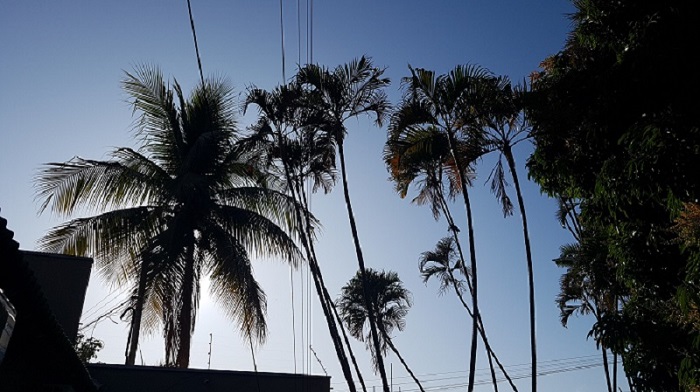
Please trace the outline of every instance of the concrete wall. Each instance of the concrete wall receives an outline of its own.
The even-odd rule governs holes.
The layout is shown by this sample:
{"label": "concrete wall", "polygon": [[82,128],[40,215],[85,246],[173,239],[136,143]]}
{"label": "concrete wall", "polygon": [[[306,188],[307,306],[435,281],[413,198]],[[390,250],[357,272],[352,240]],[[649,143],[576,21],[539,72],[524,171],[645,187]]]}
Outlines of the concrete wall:
{"label": "concrete wall", "polygon": [[100,392],[138,392],[142,391],[155,392],[292,392],[330,392],[330,377],[324,376],[313,376],[277,373],[264,373],[194,369],[182,369],[146,366],[133,366],[98,364],[88,364],[87,367]]}

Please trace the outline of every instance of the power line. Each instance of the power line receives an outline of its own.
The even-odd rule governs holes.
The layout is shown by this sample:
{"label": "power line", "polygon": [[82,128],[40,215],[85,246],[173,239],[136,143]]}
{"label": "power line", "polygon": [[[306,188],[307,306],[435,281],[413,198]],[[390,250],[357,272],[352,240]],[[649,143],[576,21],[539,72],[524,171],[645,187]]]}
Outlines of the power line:
{"label": "power line", "polygon": [[[551,366],[559,364],[574,364],[584,362],[597,361],[601,357],[598,355],[590,355],[586,356],[581,356],[555,359],[539,362],[544,366]],[[456,370],[458,371],[439,372],[418,374],[417,376],[421,378],[433,376],[453,375],[454,374],[467,373],[467,370]],[[530,363],[518,363],[520,364],[506,365],[506,368],[517,371],[523,368],[522,370],[529,370]],[[487,368],[481,368],[476,370],[478,372],[486,372],[490,370]],[[397,376],[393,379],[412,378],[409,376]],[[367,380],[371,382],[381,382],[380,378]],[[344,380],[331,383],[334,384],[345,384]]]}
{"label": "power line", "polygon": [[[583,370],[603,366],[597,355],[557,359],[541,362],[541,366],[536,374],[540,376]],[[424,374],[418,376],[424,385],[428,385],[423,388],[427,391],[432,390],[443,390],[467,387],[468,382],[448,382],[451,380],[457,380],[467,378],[467,371],[459,371],[443,372]],[[525,379],[533,376],[528,363],[507,366],[512,380]],[[474,385],[483,385],[490,384],[492,381],[487,368],[477,369],[477,374],[482,373]],[[394,383],[394,385],[412,385],[413,381],[406,381],[404,382]],[[403,389],[403,392],[418,392],[418,388]],[[500,376],[496,379],[498,383],[506,381],[505,377]],[[393,379],[405,379],[410,378],[409,376],[400,376]],[[424,379],[431,376],[448,376],[429,379]],[[369,382],[379,383],[380,379],[369,380]],[[347,389],[333,389],[339,392],[346,392]],[[435,385],[428,384],[442,382],[441,384]],[[336,382],[332,384],[342,384],[342,382]],[[456,374],[461,374],[463,375],[451,376]]]}
{"label": "power line", "polygon": [[[92,307],[88,311],[83,313],[81,319],[86,319],[94,317],[96,315],[103,309],[115,301],[119,299],[120,299],[121,295],[114,295],[111,299],[100,306],[96,308],[97,304]],[[108,294],[101,302],[108,297],[114,292]]]}
{"label": "power line", "polygon": [[194,22],[192,14],[191,5],[190,0],[187,0],[187,3],[190,21],[191,29],[193,36],[197,60],[202,86],[204,86],[204,81],[202,67],[201,60],[199,52],[197,39]]}
{"label": "power line", "polygon": [[123,292],[118,295],[114,296],[113,295],[116,291],[122,289],[120,288],[114,288],[108,293],[99,301],[87,310],[83,311],[82,314],[81,318],[87,318],[93,316],[94,314],[90,314],[94,309],[106,300],[111,297],[111,298],[110,302],[119,297]]}
{"label": "power line", "polygon": [[282,0],[279,1],[280,11],[280,20],[281,42],[282,65],[282,69],[283,83],[286,83],[285,60],[285,43],[284,34],[283,11],[283,5]]}
{"label": "power line", "polygon": [[79,331],[82,331],[93,325],[96,326],[98,323],[106,318],[110,318],[118,313],[119,313],[121,307],[127,304],[130,300],[130,298],[112,308],[108,311],[99,316],[93,320],[85,324],[79,328]]}

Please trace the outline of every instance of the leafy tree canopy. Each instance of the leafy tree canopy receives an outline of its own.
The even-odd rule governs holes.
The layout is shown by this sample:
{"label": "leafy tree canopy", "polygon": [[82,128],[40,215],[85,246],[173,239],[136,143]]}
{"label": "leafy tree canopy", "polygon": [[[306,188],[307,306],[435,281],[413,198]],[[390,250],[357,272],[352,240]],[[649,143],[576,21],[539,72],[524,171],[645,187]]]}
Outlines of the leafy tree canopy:
{"label": "leafy tree canopy", "polygon": [[[541,71],[532,74],[533,90],[526,100],[536,148],[528,163],[531,175],[549,195],[578,201],[576,218],[581,226],[583,241],[579,252],[569,252],[568,262],[588,264],[602,260],[610,264],[615,281],[596,285],[596,297],[603,298],[606,290],[627,291],[622,307],[602,314],[591,332],[597,340],[621,355],[633,390],[684,390],[697,383],[700,366],[697,355],[700,332],[682,321],[679,299],[697,305],[698,259],[694,250],[682,243],[673,228],[685,202],[697,202],[700,189],[696,173],[700,163],[700,134],[697,114],[698,100],[692,93],[698,90],[700,81],[688,54],[700,45],[696,29],[699,15],[684,1],[652,2],[583,0],[575,1],[576,11],[571,17],[574,25],[564,49],[541,64]],[[582,279],[590,279],[590,267],[566,265],[584,273]],[[602,239],[604,247],[593,247],[584,241],[588,238]]]}

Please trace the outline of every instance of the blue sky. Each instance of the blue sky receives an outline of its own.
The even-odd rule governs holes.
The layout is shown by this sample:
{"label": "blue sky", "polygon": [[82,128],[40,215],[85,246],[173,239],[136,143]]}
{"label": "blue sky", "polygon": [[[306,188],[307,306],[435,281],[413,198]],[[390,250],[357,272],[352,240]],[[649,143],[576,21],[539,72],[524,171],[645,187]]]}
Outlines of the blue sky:
{"label": "blue sky", "polygon": [[[199,80],[186,5],[184,1],[58,2],[0,1],[0,208],[23,249],[35,249],[37,240],[51,227],[64,221],[48,213],[38,217],[32,180],[43,162],[63,162],[76,155],[101,160],[116,146],[132,146],[132,112],[119,85],[125,71],[140,63],[156,64],[188,90]],[[519,81],[536,69],[540,61],[561,48],[571,25],[565,15],[573,11],[568,1],[395,1],[315,1],[313,12],[313,61],[333,67],[366,53],[393,81],[387,92],[394,103],[400,98],[400,78],[408,74],[408,64],[445,73],[458,64],[475,63]],[[449,295],[438,296],[436,284],[423,285],[417,269],[419,255],[447,234],[444,222],[435,222],[427,208],[415,206],[395,195],[381,158],[386,132],[363,119],[350,121],[346,144],[350,189],[365,257],[371,267],[396,270],[413,295],[415,303],[407,318],[407,330],[396,334],[395,342],[416,374],[430,387],[465,384],[468,365],[469,320],[456,299]],[[473,198],[483,317],[494,349],[515,376],[528,374],[529,353],[526,273],[519,216],[504,219],[485,182],[494,158],[489,156],[480,163]],[[226,76],[240,93],[252,84],[269,89],[282,81],[279,1],[191,1],[205,74]],[[269,298],[270,339],[255,351],[259,370],[295,372],[294,345],[296,341],[296,372],[324,373],[307,348],[310,342],[332,379],[334,391],[346,391],[313,291],[309,294],[303,273],[291,273],[288,267],[274,260],[256,261],[254,270]],[[524,187],[534,251],[540,368],[548,373],[601,359],[592,342],[585,340],[591,318],[572,319],[567,330],[560,325],[554,300],[561,272],[551,261],[570,238],[554,220],[555,203],[541,195],[536,185],[526,181]],[[325,227],[319,242],[319,258],[332,296],[357,270],[341,192],[338,188],[329,195],[315,195],[311,206]],[[249,348],[210,299],[203,297],[193,340],[191,367],[207,368],[210,332],[213,337],[211,368],[251,370],[253,366]],[[285,45],[287,77],[309,56],[306,43],[306,1],[302,1],[301,50],[298,44],[297,1],[284,0]],[[599,391],[605,387],[601,365],[585,370],[540,376],[540,391]],[[122,363],[128,325],[114,316],[85,331],[106,342],[98,361]],[[88,322],[120,302],[123,290],[92,274],[83,322]],[[162,361],[162,340],[158,332],[142,341],[142,357],[147,365]],[[390,356],[395,386],[407,391],[414,388],[397,359]],[[370,369],[367,353],[359,342],[354,346],[370,385],[380,385]],[[532,148],[524,143],[516,149],[522,179],[528,178],[523,165]],[[486,380],[487,361],[479,357],[477,380]],[[529,378],[516,380],[521,391],[529,390]],[[292,329],[292,286],[295,300],[295,325]],[[250,115],[240,118],[242,129],[254,118]],[[457,203],[455,215],[463,216]]]}

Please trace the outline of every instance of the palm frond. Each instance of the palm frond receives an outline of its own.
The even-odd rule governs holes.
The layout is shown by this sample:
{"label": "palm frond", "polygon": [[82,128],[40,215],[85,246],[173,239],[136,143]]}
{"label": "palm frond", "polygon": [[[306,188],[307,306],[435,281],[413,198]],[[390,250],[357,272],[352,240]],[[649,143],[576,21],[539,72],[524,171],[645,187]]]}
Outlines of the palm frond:
{"label": "palm frond", "polygon": [[37,199],[43,200],[39,209],[40,213],[48,208],[59,215],[66,216],[73,214],[78,208],[85,208],[91,211],[98,211],[110,208],[121,208],[153,201],[157,203],[163,199],[162,191],[163,183],[163,178],[150,176],[155,164],[151,163],[147,164],[143,161],[136,162],[129,159],[123,149],[114,153],[119,158],[127,158],[123,163],[119,161],[99,161],[83,159],[78,157],[63,163],[47,163],[41,170],[34,181],[37,189]]}
{"label": "palm frond", "polygon": [[265,294],[253,275],[252,267],[245,248],[228,235],[225,231],[211,232],[211,239],[207,250],[211,253],[208,264],[208,268],[211,281],[211,293],[230,318],[236,322],[242,335],[253,341],[264,342],[267,334],[266,311],[267,307]]}
{"label": "palm frond", "polygon": [[[299,230],[294,215],[296,210],[295,205],[297,202],[287,195],[275,190],[257,187],[239,187],[223,190],[217,194],[223,204],[232,207],[236,207],[254,212],[274,222],[283,228],[287,233],[295,233]],[[313,227],[318,227],[321,223],[312,215],[310,215],[310,221]],[[300,210],[305,211],[302,205],[297,206]],[[310,214],[307,210],[305,213]]]}
{"label": "palm frond", "polygon": [[514,207],[510,198],[508,195],[506,190],[509,185],[506,178],[501,155],[487,179],[487,183],[490,179],[491,183],[490,190],[496,197],[496,199],[500,202],[504,216],[505,217],[513,214],[513,209]]}
{"label": "palm frond", "polygon": [[295,266],[301,261],[303,257],[294,240],[288,233],[271,220],[253,211],[231,206],[218,205],[214,208],[210,219],[202,229],[203,233],[210,227],[218,226],[246,248],[248,252],[254,256],[269,257],[279,257]]}
{"label": "palm frond", "polygon": [[[181,123],[182,119],[175,103],[175,98],[173,92],[164,80],[161,70],[155,66],[139,65],[134,68],[134,73],[125,72],[125,77],[122,81],[122,87],[131,97],[134,113],[139,111],[140,115],[134,125],[135,134],[141,141],[143,150],[157,163],[171,174],[177,172],[177,167],[172,166],[178,162],[172,158],[182,156],[183,145]],[[175,91],[181,104],[185,102],[179,85],[175,82]]]}
{"label": "palm frond", "polygon": [[52,229],[39,240],[39,248],[48,252],[91,257],[95,258],[103,275],[118,282],[125,282],[131,269],[129,265],[133,254],[139,252],[145,245],[149,238],[158,234],[162,226],[161,218],[164,213],[163,209],[155,207],[137,207],[128,209],[117,210],[86,218],[73,219]]}
{"label": "palm frond", "polygon": [[[391,271],[377,271],[367,267],[364,280],[360,271],[341,289],[341,294],[336,301],[341,317],[351,335],[360,341],[364,342],[372,354],[373,360],[376,367],[376,355],[385,355],[389,346],[388,341],[393,330],[397,329],[401,331],[405,328],[405,318],[412,303],[411,292],[404,288],[401,281],[396,273]],[[370,311],[374,313],[377,321],[379,332],[381,353],[375,353],[371,341],[368,324]],[[374,309],[367,309],[365,298],[365,292],[369,299]]]}

